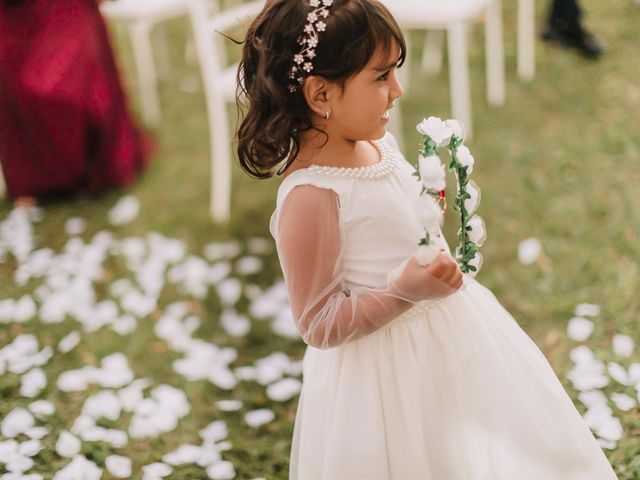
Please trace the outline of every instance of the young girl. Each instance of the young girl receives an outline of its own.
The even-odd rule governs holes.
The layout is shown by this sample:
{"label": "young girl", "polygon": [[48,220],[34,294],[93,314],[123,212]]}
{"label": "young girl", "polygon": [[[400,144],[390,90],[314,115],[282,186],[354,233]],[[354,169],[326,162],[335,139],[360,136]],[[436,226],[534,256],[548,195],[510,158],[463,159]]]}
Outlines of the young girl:
{"label": "young girl", "polygon": [[299,401],[291,452],[290,479],[305,480],[610,480],[617,478],[602,451],[541,352],[488,290],[470,278],[464,279],[445,243],[435,262],[423,268],[413,256],[424,232],[413,206],[420,193],[420,184],[385,128],[390,107],[403,93],[395,74],[407,54],[403,34],[386,8],[376,0],[269,0],[247,32],[240,72],[240,102],[248,109],[237,134],[240,163],[249,174],[264,179],[276,171],[283,176],[271,225],[289,294],[293,316],[308,348],[304,360],[304,386]]}

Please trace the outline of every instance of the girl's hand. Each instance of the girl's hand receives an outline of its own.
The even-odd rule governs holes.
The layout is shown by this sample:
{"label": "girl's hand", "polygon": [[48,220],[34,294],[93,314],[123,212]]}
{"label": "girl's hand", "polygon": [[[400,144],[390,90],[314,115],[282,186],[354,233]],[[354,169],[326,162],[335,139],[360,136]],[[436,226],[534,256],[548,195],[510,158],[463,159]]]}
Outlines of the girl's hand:
{"label": "girl's hand", "polygon": [[436,299],[448,296],[458,290],[463,285],[463,275],[455,259],[446,252],[441,251],[432,263],[425,267],[421,266],[416,258],[412,256],[406,263],[400,275],[392,282],[392,286],[397,291],[398,295],[408,300],[415,301],[430,299]]}

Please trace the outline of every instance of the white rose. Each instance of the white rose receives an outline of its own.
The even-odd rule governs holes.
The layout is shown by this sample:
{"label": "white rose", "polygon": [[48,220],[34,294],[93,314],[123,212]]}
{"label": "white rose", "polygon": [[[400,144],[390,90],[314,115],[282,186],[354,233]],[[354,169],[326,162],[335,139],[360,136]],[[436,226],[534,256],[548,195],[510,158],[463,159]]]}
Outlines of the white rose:
{"label": "white rose", "polygon": [[464,201],[464,205],[469,215],[472,215],[477,209],[480,202],[480,190],[478,186],[472,180],[468,184],[466,189],[471,198],[469,198]]}
{"label": "white rose", "polygon": [[448,144],[453,133],[450,127],[443,121],[440,118],[432,116],[422,120],[417,126],[417,131],[422,134],[427,136],[439,146],[444,146]]}
{"label": "white rose", "polygon": [[475,215],[467,224],[470,229],[468,232],[468,234],[470,241],[479,246],[483,244],[486,238],[486,233],[484,221],[480,216]]}
{"label": "white rose", "polygon": [[467,175],[470,175],[472,173],[475,160],[469,149],[464,145],[460,145],[456,152],[456,156],[457,160],[463,167],[467,167]]}
{"label": "white rose", "polygon": [[464,133],[462,125],[459,121],[453,119],[449,119],[445,121],[446,126],[450,129],[455,136],[461,139],[464,139]]}
{"label": "white rose", "polygon": [[439,230],[440,223],[442,216],[440,208],[433,199],[426,195],[421,195],[416,203],[416,212],[421,225],[426,229],[429,234],[437,235]]}
{"label": "white rose", "polygon": [[420,178],[425,188],[440,191],[445,188],[445,171],[444,166],[437,155],[431,155],[427,157],[421,156],[419,158],[419,170]]}
{"label": "white rose", "polygon": [[433,262],[439,253],[439,249],[433,245],[421,245],[418,250],[414,255],[416,259],[421,266],[425,267]]}

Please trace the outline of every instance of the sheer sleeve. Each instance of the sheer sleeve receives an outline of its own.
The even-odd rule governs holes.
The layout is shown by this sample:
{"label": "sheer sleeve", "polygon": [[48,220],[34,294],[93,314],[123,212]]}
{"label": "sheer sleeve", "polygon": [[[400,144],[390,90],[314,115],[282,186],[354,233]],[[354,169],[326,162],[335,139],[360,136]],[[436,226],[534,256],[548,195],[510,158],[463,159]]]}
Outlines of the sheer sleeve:
{"label": "sheer sleeve", "polygon": [[358,287],[350,290],[346,289],[342,258],[343,242],[339,219],[339,196],[332,190],[309,185],[299,185],[292,189],[283,202],[277,221],[277,249],[289,295],[293,317],[305,343],[318,348],[325,349],[358,339],[375,331],[388,323],[420,300],[445,296],[456,290],[433,277],[427,268],[420,267],[415,259],[408,259],[397,278],[390,277],[388,284],[377,288]]}

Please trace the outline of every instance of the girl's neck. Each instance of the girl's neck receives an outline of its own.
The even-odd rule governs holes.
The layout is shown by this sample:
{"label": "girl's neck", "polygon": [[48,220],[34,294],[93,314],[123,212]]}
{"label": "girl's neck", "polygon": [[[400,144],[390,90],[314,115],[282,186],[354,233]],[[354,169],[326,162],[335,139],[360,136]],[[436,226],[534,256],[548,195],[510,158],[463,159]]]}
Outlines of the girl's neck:
{"label": "girl's neck", "polygon": [[380,161],[380,155],[376,147],[370,141],[356,141],[329,137],[328,141],[326,136],[316,131],[307,131],[302,137],[299,155],[287,171],[284,176],[296,170],[314,165],[333,167],[339,167],[354,168],[372,165]]}

